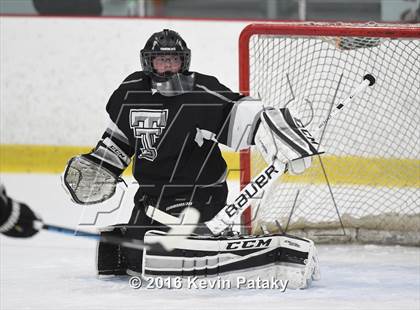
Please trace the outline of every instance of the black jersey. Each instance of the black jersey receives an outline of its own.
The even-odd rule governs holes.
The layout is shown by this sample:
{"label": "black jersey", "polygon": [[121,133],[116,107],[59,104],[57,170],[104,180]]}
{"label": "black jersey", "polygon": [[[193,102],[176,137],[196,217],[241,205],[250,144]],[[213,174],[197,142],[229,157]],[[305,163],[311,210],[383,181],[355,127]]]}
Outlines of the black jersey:
{"label": "black jersey", "polygon": [[[164,190],[165,195],[175,195],[179,193],[191,191],[191,187],[199,186],[203,187],[223,182],[227,171],[227,167],[217,143],[226,143],[227,136],[229,115],[234,104],[243,95],[231,91],[214,77],[194,72],[195,80],[193,91],[170,97],[161,94],[153,89],[150,77],[141,71],[129,75],[112,95],[106,107],[112,123],[105,133],[102,141],[107,138],[111,139],[119,151],[125,153],[121,156],[133,157],[133,174],[145,193],[155,196],[160,196]],[[117,173],[121,173],[123,169],[116,171],[115,167],[109,168]]]}

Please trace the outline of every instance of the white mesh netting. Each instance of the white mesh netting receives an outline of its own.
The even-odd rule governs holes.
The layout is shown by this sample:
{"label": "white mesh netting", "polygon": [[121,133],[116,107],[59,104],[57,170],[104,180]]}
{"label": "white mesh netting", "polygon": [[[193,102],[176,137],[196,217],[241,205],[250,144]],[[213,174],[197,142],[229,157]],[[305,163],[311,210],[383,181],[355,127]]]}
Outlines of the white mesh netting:
{"label": "white mesh netting", "polygon": [[[325,154],[314,160],[313,166],[302,175],[293,177],[285,174],[261,200],[253,204],[253,230],[258,231],[262,227],[272,231],[277,230],[279,225],[288,232],[297,232],[318,240],[335,241],[347,241],[351,240],[390,243],[420,244],[420,129],[420,39],[348,37],[323,36],[320,29],[320,36],[298,36],[282,35],[280,26],[277,34],[251,36],[249,43],[249,88],[251,97],[260,97],[267,106],[287,107],[313,131],[329,114],[334,106],[361,82],[363,76],[368,73],[375,75],[376,83],[329,121],[322,134],[318,131]],[[251,175],[255,175],[267,165],[253,148],[251,155]]]}

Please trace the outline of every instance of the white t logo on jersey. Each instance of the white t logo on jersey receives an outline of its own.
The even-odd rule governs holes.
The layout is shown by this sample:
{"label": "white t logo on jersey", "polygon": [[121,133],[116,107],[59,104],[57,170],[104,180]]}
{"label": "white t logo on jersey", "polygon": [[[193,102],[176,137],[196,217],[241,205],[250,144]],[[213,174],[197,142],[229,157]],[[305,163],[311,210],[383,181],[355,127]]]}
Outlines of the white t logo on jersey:
{"label": "white t logo on jersey", "polygon": [[167,123],[168,113],[168,109],[162,110],[138,109],[130,109],[130,128],[132,128],[134,132],[134,136],[141,140],[141,148],[140,146],[141,154],[137,157],[146,159],[150,161],[154,161],[157,156],[157,149],[153,146],[155,146],[157,140],[161,134]]}

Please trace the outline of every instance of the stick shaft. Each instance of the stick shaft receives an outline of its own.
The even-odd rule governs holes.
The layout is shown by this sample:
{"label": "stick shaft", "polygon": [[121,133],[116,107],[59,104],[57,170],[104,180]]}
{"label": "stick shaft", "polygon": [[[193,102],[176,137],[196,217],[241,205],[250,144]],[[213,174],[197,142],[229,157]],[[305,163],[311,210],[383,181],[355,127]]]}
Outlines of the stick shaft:
{"label": "stick shaft", "polygon": [[337,105],[336,105],[334,109],[326,119],[322,122],[319,125],[314,133],[315,134],[325,126],[331,118],[333,118],[342,108],[350,103],[357,95],[361,93],[368,87],[369,87],[370,81],[365,79],[365,80],[355,88],[349,96],[348,96]]}
{"label": "stick shaft", "polygon": [[137,249],[145,249],[150,248],[140,240],[128,238],[119,237],[115,236],[104,235],[83,231],[73,229],[49,224],[43,224],[42,229],[52,232],[70,235],[77,237],[82,237],[100,241],[103,242],[119,245],[130,248]]}
{"label": "stick shaft", "polygon": [[[189,207],[181,212],[179,219],[167,214],[165,218],[171,220],[167,225],[171,229],[157,242],[168,251],[172,250],[173,248],[182,243],[184,239],[191,235],[198,223],[200,214],[195,208]],[[35,225],[39,226],[39,229],[43,229],[48,231],[80,237],[88,238],[104,242],[123,246],[128,248],[139,249],[150,249],[160,245],[152,244],[145,244],[143,240],[121,237],[104,234],[98,234],[49,224],[42,223],[41,221],[37,221]]]}

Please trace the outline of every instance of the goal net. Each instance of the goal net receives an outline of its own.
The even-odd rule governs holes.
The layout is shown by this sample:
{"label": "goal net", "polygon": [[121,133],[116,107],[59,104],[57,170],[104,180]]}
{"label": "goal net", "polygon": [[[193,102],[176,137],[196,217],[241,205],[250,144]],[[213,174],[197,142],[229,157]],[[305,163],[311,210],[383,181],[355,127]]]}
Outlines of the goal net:
{"label": "goal net", "polygon": [[[240,90],[253,97],[260,97],[266,105],[289,108],[312,132],[331,112],[333,107],[361,82],[364,75],[369,73],[376,77],[376,83],[331,119],[318,135],[324,154],[314,159],[312,167],[299,176],[283,175],[262,198],[254,200],[250,211],[246,212],[245,221],[254,233],[283,231],[308,237],[320,242],[344,242],[348,241],[420,245],[420,65],[420,26],[406,25],[303,23],[250,24],[242,32],[240,38]],[[255,148],[241,153],[241,183],[246,184],[267,165]]]}

